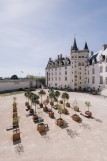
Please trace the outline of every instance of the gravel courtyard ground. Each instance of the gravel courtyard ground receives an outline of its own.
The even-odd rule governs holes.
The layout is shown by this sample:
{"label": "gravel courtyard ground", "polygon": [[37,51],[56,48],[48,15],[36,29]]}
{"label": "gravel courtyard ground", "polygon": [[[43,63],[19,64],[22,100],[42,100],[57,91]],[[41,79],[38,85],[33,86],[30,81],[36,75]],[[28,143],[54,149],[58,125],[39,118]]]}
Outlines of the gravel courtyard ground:
{"label": "gravel courtyard ground", "polygon": [[[67,108],[69,112],[69,115],[62,114],[62,117],[68,125],[63,128],[58,127],[55,123],[56,119],[60,117],[56,109],[52,109],[55,113],[55,119],[49,118],[48,114],[42,111],[44,109],[37,109],[38,115],[44,119],[44,123],[48,124],[50,130],[44,135],[40,135],[37,129],[37,124],[33,123],[32,116],[27,116],[28,111],[26,111],[25,102],[26,100],[24,96],[24,93],[15,95],[7,96],[0,96],[0,161],[35,161],[78,161],[107,161],[107,99],[101,96],[97,96],[89,94],[72,92],[68,92],[70,96],[69,101],[72,107],[75,99],[76,99],[81,112],[78,113],[82,120],[81,123],[74,122],[71,117],[75,113],[72,108]],[[17,98],[18,107],[18,114],[20,118],[19,126],[21,133],[21,143],[13,144],[12,138],[13,130],[11,129],[7,131],[6,128],[12,127],[12,119],[13,115],[12,106],[14,96],[18,97]],[[94,118],[87,118],[81,115],[80,113],[84,114],[87,109],[85,106],[85,101],[90,101],[91,103],[90,111],[92,112]],[[46,99],[45,95],[42,100]],[[35,93],[39,93],[36,90]],[[50,108],[50,105],[47,106]]]}

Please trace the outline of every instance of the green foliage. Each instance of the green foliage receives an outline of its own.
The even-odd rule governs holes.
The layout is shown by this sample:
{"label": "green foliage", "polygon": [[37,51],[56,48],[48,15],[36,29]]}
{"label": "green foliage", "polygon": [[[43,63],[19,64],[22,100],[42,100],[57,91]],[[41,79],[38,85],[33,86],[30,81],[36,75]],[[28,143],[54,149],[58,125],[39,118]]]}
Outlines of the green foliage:
{"label": "green foliage", "polygon": [[55,91],[55,96],[58,98],[60,96],[60,92],[59,91]]}
{"label": "green foliage", "polygon": [[91,107],[91,103],[88,101],[86,101],[85,104],[88,108],[88,112],[89,111],[89,107]]}
{"label": "green foliage", "polygon": [[69,94],[65,92],[63,93],[62,94],[62,99],[65,99],[63,100],[67,99],[68,101],[69,97]]}

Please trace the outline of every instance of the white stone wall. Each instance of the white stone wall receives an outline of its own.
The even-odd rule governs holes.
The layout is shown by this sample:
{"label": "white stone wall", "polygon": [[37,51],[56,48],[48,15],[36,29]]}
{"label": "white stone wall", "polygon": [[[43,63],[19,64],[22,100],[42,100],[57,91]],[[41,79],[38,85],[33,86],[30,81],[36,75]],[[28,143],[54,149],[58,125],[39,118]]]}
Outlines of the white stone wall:
{"label": "white stone wall", "polygon": [[0,80],[0,91],[11,90],[22,88],[29,88],[32,84],[32,87],[35,87],[36,85],[36,81],[32,80]]}

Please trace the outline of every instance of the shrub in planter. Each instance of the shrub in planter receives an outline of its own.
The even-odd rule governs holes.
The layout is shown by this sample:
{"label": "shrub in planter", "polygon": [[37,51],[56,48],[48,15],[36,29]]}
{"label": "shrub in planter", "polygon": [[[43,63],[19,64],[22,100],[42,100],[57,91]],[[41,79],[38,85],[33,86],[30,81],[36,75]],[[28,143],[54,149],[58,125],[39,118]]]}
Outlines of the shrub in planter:
{"label": "shrub in planter", "polygon": [[20,140],[20,131],[21,130],[17,129],[13,131],[13,141]]}
{"label": "shrub in planter", "polygon": [[54,112],[51,111],[48,113],[50,118],[54,118]]}
{"label": "shrub in planter", "polygon": [[77,122],[81,121],[81,119],[77,114],[73,114],[75,115],[72,115],[72,119]]}
{"label": "shrub in planter", "polygon": [[56,121],[56,124],[59,126],[63,126],[64,124],[64,120],[62,118],[58,118]]}
{"label": "shrub in planter", "polygon": [[63,115],[64,114],[68,114],[68,110],[65,108],[63,109],[62,110]]}
{"label": "shrub in planter", "polygon": [[70,103],[67,102],[66,105],[66,107],[70,107]]}

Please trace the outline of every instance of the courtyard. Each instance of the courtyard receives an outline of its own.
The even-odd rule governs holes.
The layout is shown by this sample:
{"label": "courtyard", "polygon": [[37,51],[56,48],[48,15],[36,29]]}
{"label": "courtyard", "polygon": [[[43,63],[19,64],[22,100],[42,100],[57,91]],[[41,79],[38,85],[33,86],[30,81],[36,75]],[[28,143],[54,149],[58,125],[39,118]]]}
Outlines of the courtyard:
{"label": "courtyard", "polygon": [[[80,123],[73,121],[71,117],[75,112],[72,108],[68,108],[67,109],[69,113],[68,115],[62,114],[62,118],[64,119],[66,126],[62,127],[57,126],[55,122],[59,118],[59,114],[57,110],[53,109],[55,118],[50,118],[46,112],[44,112],[42,108],[37,107],[37,114],[42,118],[44,123],[48,124],[49,130],[44,134],[40,134],[37,130],[37,123],[34,123],[32,117],[28,115],[28,110],[27,112],[25,104],[26,100],[24,93],[14,95],[4,96],[0,96],[0,161],[18,161],[16,160],[25,161],[35,161],[33,160],[40,161],[66,161],[64,160],[71,161],[107,161],[107,155],[106,151],[107,147],[107,98],[100,96],[88,94],[86,93],[68,92],[70,98],[68,101],[72,107],[75,99],[77,100],[77,103],[80,110],[78,114],[81,118],[82,121]],[[13,97],[16,97],[18,114],[20,119],[19,120],[19,125],[21,134],[21,138],[20,142],[13,142],[12,137],[13,133],[13,129],[11,128],[12,124],[12,117],[13,113],[12,109]],[[90,101],[91,105],[90,110],[92,113],[93,118],[88,118],[84,116],[86,110],[85,101]],[[46,100],[46,95],[44,95],[42,100]],[[51,109],[50,103],[46,106]],[[33,92],[38,94],[39,90]],[[46,93],[48,94],[48,90],[46,89]],[[62,93],[64,91],[59,91]]]}

